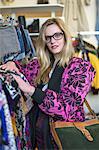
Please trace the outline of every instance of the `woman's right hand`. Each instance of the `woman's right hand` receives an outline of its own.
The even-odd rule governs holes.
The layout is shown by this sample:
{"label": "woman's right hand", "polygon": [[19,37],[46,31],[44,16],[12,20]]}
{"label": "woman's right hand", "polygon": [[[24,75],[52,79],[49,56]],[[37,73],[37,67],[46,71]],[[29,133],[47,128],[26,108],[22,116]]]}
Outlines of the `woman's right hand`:
{"label": "woman's right hand", "polygon": [[6,72],[8,70],[13,71],[19,73],[20,73],[18,68],[17,68],[15,63],[12,61],[8,61],[8,62],[0,66],[0,69],[4,69]]}

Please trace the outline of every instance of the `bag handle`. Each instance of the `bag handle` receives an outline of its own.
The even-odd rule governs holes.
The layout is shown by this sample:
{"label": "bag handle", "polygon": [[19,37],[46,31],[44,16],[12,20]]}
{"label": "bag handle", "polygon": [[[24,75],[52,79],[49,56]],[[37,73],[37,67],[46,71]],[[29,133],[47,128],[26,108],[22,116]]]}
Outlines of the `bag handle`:
{"label": "bag handle", "polygon": [[[86,138],[87,140],[92,142],[94,140],[89,131],[85,128],[85,124],[82,122],[71,122],[72,126],[73,126],[81,132],[82,132],[82,133]],[[62,150],[62,145],[59,138],[55,129],[55,121],[54,123],[53,118],[50,118],[50,125],[52,136],[53,134],[54,139],[56,142],[59,148],[59,150]],[[90,113],[96,118],[97,118],[96,114],[95,113],[92,109],[87,100],[85,98],[85,101],[84,101]],[[97,120],[93,120],[92,125],[93,123],[93,122],[97,124],[99,124],[99,121]],[[64,123],[66,123],[65,121]],[[86,124],[88,124],[87,122]]]}
{"label": "bag handle", "polygon": [[84,103],[85,103],[89,111],[94,117],[95,118],[97,118],[96,114],[92,109],[87,100],[85,99]]}
{"label": "bag handle", "polygon": [[[85,137],[90,141],[93,141],[93,138],[90,133],[86,128],[85,130],[85,125],[84,127],[83,123],[77,122],[73,122],[73,125],[82,132]],[[94,117],[95,118],[97,119],[97,117],[95,113],[92,109],[87,100],[85,98],[85,101],[84,101],[89,111]],[[98,121],[98,123],[99,123],[99,122]]]}
{"label": "bag handle", "polygon": [[[90,133],[86,128],[85,130],[85,125],[84,127],[83,123],[77,122],[73,122],[73,124],[76,128],[80,130],[87,139],[87,140],[92,141],[93,141],[93,138]],[[85,103],[89,111],[94,117],[95,118],[97,119],[97,117],[95,113],[92,109],[87,100],[85,99],[84,103]],[[98,121],[98,123],[99,123],[99,122]]]}
{"label": "bag handle", "polygon": [[55,125],[53,119],[54,118],[50,118],[49,120],[51,132],[53,137],[55,141],[58,146],[59,150],[63,150],[62,147],[62,145],[58,136],[55,129]]}
{"label": "bag handle", "polygon": [[82,133],[86,138],[88,141],[93,141],[93,138],[88,130],[89,129],[84,128],[86,127],[81,124],[82,123],[77,122],[73,122],[73,125],[79,130],[81,131],[79,132],[83,132]]}

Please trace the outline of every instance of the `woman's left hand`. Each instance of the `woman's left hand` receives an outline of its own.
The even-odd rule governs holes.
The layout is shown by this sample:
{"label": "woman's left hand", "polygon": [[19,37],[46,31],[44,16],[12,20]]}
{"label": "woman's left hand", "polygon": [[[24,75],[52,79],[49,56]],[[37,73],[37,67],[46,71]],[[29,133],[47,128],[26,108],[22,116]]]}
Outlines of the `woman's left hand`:
{"label": "woman's left hand", "polygon": [[30,84],[25,82],[21,77],[16,75],[12,75],[18,84],[19,87],[22,91],[31,95],[34,93],[35,89],[35,87],[30,85]]}

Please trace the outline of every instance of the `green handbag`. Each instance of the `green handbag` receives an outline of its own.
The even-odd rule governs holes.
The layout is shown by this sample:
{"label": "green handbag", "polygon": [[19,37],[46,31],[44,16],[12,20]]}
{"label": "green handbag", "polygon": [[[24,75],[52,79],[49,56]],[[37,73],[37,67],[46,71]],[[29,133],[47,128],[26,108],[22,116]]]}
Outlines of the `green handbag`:
{"label": "green handbag", "polygon": [[94,115],[94,119],[83,121],[85,122],[60,122],[62,121],[53,122],[53,121],[51,118],[50,125],[52,134],[59,148],[59,150],[99,150],[99,121],[95,114],[92,110],[87,101],[85,99],[85,102],[87,106],[91,113],[92,114]]}

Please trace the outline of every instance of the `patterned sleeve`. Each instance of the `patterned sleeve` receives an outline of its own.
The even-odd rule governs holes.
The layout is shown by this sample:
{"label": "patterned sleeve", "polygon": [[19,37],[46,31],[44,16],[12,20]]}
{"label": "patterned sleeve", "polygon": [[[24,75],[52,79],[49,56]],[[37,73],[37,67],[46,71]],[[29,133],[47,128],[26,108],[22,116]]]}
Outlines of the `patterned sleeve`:
{"label": "patterned sleeve", "polygon": [[39,63],[37,58],[35,58],[29,62],[28,63],[23,65],[20,61],[15,61],[15,63],[21,73],[24,74],[27,79],[31,85],[35,85],[35,78],[37,77],[40,67]]}
{"label": "patterned sleeve", "polygon": [[[47,114],[59,119],[59,120],[72,121],[83,121],[84,117],[83,106],[84,99],[88,92],[89,92],[91,85],[92,82],[95,75],[95,73],[94,69],[90,63],[90,62],[82,60],[81,58],[73,58],[70,62],[68,66],[66,67],[64,72],[62,76],[61,86],[61,90],[60,93],[56,93],[55,91],[48,89],[45,91],[45,95],[41,97],[43,98],[42,99],[39,105],[40,109]],[[40,100],[40,95],[39,98]]]}
{"label": "patterned sleeve", "polygon": [[64,89],[64,87],[69,89],[71,91],[81,96],[82,99],[81,104],[89,91],[91,87],[91,85],[95,75],[95,71],[91,63],[88,61],[82,60],[84,59],[74,57],[70,62],[67,68],[66,68],[64,73],[63,76],[62,83],[63,81],[62,89]]}

